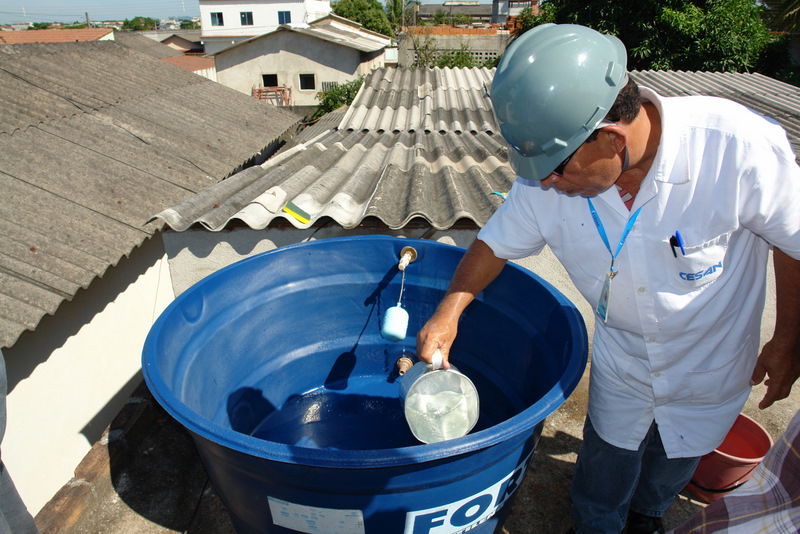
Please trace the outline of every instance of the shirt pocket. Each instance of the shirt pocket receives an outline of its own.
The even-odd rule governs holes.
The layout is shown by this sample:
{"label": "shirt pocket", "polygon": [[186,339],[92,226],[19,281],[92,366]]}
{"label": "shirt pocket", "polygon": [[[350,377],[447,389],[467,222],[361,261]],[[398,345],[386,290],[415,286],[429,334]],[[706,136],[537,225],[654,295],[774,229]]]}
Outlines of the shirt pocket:
{"label": "shirt pocket", "polygon": [[671,286],[683,292],[690,291],[706,285],[716,280],[723,274],[725,266],[724,262],[731,234],[728,232],[698,244],[684,244],[683,252],[678,246],[673,247],[668,240],[664,240],[665,244],[661,247],[662,253],[666,256],[665,263],[668,269],[668,276]]}

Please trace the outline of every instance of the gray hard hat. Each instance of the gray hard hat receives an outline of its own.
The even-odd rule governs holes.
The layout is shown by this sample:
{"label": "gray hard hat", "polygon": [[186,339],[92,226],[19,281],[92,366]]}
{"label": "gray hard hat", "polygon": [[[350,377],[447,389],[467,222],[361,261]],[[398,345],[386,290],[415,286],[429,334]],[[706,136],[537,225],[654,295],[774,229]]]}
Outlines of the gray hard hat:
{"label": "gray hard hat", "polygon": [[625,47],[618,38],[600,33],[587,27],[568,24],[544,24],[527,31],[506,49],[496,70],[491,89],[491,100],[503,136],[510,145],[509,160],[520,177],[536,180],[544,179],[585,141],[607,114],[622,87],[627,83],[627,57]]}

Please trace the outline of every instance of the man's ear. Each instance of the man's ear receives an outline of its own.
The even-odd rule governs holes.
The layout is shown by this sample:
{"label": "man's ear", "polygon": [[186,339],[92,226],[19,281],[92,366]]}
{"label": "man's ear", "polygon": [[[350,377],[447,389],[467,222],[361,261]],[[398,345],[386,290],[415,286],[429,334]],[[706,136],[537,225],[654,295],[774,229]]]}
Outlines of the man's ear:
{"label": "man's ear", "polygon": [[611,125],[603,128],[602,132],[607,134],[610,145],[613,151],[617,153],[621,153],[627,145],[627,133],[624,128],[622,128],[617,125]]}

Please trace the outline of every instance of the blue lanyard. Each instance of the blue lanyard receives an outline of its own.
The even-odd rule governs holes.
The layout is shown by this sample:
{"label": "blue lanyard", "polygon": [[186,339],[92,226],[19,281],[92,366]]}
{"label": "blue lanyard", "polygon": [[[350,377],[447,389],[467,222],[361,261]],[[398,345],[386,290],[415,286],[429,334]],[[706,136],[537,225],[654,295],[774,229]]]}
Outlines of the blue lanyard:
{"label": "blue lanyard", "polygon": [[620,252],[628,235],[634,224],[643,206],[641,206],[630,216],[617,246],[616,251],[612,253],[610,244],[602,222],[590,198],[586,197],[591,214],[599,234],[611,256],[611,264],[610,271],[612,277],[616,272],[614,267],[614,263],[616,258]]}

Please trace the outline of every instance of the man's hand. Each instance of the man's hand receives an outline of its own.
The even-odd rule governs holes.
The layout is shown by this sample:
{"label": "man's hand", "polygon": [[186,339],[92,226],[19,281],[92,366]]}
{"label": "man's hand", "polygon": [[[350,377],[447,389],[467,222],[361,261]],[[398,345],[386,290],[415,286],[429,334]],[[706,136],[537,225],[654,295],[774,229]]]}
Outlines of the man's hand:
{"label": "man's hand", "polygon": [[760,383],[767,377],[764,383],[768,389],[759,404],[759,409],[764,409],[771,406],[774,402],[788,397],[794,383],[800,376],[800,356],[797,352],[797,347],[792,344],[781,343],[774,338],[764,346],[759,356],[751,378],[751,384],[755,385]]}
{"label": "man's hand", "polygon": [[457,327],[458,319],[453,320],[449,320],[437,313],[429,320],[417,334],[417,355],[420,360],[430,363],[434,352],[438,348],[442,354],[442,367],[447,370],[450,366],[449,361],[449,352],[457,334]]}
{"label": "man's hand", "polygon": [[795,260],[777,248],[773,248],[776,288],[776,325],[773,337],[763,348],[759,356],[751,378],[751,385],[759,384],[766,377],[767,392],[759,404],[760,410],[770,406],[776,401],[786,398],[790,394],[792,386],[800,375],[800,261]]}

